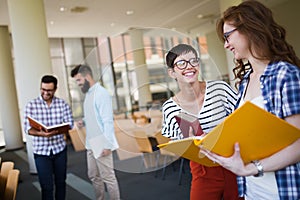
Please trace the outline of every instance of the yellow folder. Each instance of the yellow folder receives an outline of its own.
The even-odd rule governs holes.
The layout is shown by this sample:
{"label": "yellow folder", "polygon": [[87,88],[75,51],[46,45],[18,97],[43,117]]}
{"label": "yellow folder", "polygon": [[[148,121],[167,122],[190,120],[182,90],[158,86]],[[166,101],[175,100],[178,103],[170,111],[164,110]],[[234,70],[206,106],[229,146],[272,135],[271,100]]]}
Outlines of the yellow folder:
{"label": "yellow folder", "polygon": [[237,141],[240,146],[240,150],[241,156],[244,162],[247,163],[253,160],[261,159],[269,156],[289,145],[300,138],[300,129],[296,128],[285,121],[249,102],[245,102],[244,105],[236,110],[221,123],[218,125],[210,132],[201,138],[197,137],[173,141],[163,144],[157,146],[180,156],[207,166],[214,166],[218,165],[214,163],[202,154],[199,154],[199,149],[198,145],[201,145],[205,148],[213,152],[223,156],[228,157],[232,155],[234,151],[234,145]]}

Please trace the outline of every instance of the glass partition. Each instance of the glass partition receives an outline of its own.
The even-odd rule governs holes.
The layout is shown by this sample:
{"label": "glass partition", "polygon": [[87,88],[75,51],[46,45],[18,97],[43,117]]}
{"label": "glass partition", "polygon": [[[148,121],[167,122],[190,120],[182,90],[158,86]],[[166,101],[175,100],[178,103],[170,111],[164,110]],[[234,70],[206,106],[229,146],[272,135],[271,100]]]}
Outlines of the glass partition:
{"label": "glass partition", "polygon": [[[97,80],[109,91],[113,98],[113,108],[115,113],[127,113],[140,109],[137,102],[139,101],[137,76],[135,68],[134,59],[131,43],[135,38],[131,38],[130,34],[125,33],[112,37],[82,38],[70,38],[50,39],[51,47],[51,55],[54,72],[59,74],[60,81],[63,85],[62,96],[71,103],[75,119],[76,118],[82,117],[82,103],[84,96],[70,76],[70,72],[73,66],[81,63],[88,64],[93,70],[94,78]],[[147,83],[150,89],[152,101],[147,104],[147,109],[160,109],[163,102],[179,90],[176,81],[168,76],[167,69],[164,59],[165,55],[170,48],[180,43],[185,43],[190,44],[196,48],[200,55],[201,61],[201,71],[199,79],[208,80],[219,78],[219,73],[217,68],[211,60],[207,52],[207,47],[205,37],[200,37],[193,39],[175,31],[164,29],[143,29],[143,49],[145,56],[145,62],[149,75],[149,82]]]}

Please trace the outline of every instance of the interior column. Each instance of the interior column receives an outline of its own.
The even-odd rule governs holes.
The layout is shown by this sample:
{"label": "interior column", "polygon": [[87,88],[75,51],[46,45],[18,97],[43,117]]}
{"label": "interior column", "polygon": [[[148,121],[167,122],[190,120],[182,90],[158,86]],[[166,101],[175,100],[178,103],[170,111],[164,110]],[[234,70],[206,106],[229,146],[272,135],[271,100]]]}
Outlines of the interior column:
{"label": "interior column", "polygon": [[[32,99],[40,95],[40,80],[42,75],[52,73],[49,46],[49,42],[47,33],[45,16],[43,0],[28,0],[24,1],[14,0],[7,1],[10,21],[11,25],[11,29],[15,62],[15,74],[21,119],[23,119],[25,105]],[[26,134],[26,143],[29,165],[31,173],[36,173],[36,169],[34,164],[32,148],[31,137]]]}
{"label": "interior column", "polygon": [[136,74],[137,80],[137,88],[132,88],[133,90],[137,90],[138,92],[138,103],[140,110],[142,107],[142,109],[146,107],[147,103],[152,101],[152,97],[150,89],[149,73],[148,70],[146,63],[146,58],[144,50],[143,35],[143,31],[140,29],[130,29],[129,32],[131,40],[133,58],[134,60],[134,70]]}
{"label": "interior column", "polygon": [[4,135],[5,147],[6,150],[12,150],[24,147],[23,146],[21,125],[19,114],[19,110],[17,94],[15,81],[13,64],[11,50],[11,45],[9,33],[7,26],[0,26],[0,72],[1,70],[0,77],[0,89],[1,93],[0,98],[0,111],[2,122],[3,131]]}

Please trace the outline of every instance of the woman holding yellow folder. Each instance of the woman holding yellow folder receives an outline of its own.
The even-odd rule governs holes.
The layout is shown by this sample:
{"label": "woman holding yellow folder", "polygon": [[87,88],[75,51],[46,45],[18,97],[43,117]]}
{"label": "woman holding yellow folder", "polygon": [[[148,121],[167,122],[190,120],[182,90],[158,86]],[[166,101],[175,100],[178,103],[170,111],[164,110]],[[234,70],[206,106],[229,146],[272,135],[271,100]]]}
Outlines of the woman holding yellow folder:
{"label": "woman holding yellow folder", "polygon": [[[224,47],[232,52],[236,61],[236,66],[234,69],[235,76],[239,81],[239,99],[236,107],[240,106],[246,101],[250,101],[291,124],[300,129],[300,60],[296,55],[291,45],[287,43],[285,38],[286,34],[284,28],[279,25],[274,21],[271,10],[267,8],[262,4],[256,1],[245,1],[239,5],[228,8],[224,13],[217,26],[217,32],[223,39],[224,43]],[[287,147],[272,155],[266,158],[248,163],[244,163],[240,156],[240,147],[236,143],[234,154],[228,158],[219,156],[204,149],[200,150],[209,158],[229,170],[238,175],[239,194],[248,200],[271,199],[273,200],[282,199],[296,200],[300,199],[300,139]]]}
{"label": "woman holding yellow folder", "polygon": [[[166,62],[168,66],[168,74],[177,81],[180,90],[176,95],[165,102],[162,109],[163,113],[163,123],[162,134],[174,140],[183,138],[183,132],[185,131],[180,129],[176,117],[180,112],[184,112],[194,116],[196,120],[200,122],[203,132],[207,133],[217,125],[223,121],[225,117],[233,111],[236,103],[236,93],[228,84],[223,81],[198,81],[200,62],[196,51],[192,46],[185,44],[179,44],[171,49],[166,56]],[[207,167],[195,162],[190,161],[190,165],[192,178],[190,193],[190,200],[239,200],[236,179],[234,174],[220,166],[212,167]]]}

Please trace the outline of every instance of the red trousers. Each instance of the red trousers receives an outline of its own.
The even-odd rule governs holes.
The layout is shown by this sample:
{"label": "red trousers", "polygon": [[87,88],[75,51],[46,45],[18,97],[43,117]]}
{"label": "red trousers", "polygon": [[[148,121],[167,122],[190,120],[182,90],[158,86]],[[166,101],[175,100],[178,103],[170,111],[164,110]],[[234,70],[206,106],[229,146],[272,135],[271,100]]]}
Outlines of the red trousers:
{"label": "red trousers", "polygon": [[238,191],[237,184],[236,175],[220,166],[214,167],[206,167],[197,163],[190,161],[190,165],[192,177],[191,187],[190,194],[190,200],[237,200],[244,199],[238,197]]}

